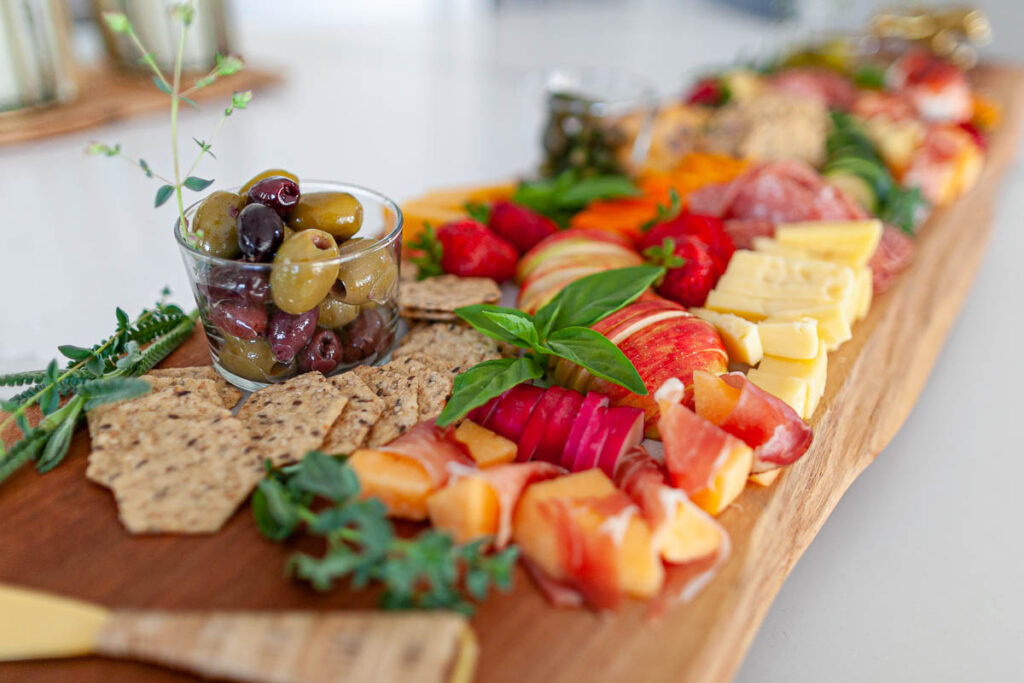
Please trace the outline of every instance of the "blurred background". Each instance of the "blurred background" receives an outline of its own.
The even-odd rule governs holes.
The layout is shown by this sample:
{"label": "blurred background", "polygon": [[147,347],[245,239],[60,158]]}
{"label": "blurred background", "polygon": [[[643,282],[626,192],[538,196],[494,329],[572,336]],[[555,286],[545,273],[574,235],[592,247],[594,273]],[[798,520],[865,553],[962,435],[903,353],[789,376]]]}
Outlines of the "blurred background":
{"label": "blurred background", "polygon": [[[214,187],[237,185],[264,167],[284,167],[302,176],[360,183],[402,200],[432,188],[505,179],[531,168],[538,159],[542,104],[535,86],[539,74],[556,67],[614,66],[644,76],[661,98],[675,97],[707,67],[761,56],[816,32],[856,30],[879,8],[911,4],[843,0],[228,0],[200,18],[202,42],[189,54],[199,62],[227,44],[253,68],[279,76],[277,84],[257,88],[251,105],[230,118],[195,175],[217,180]],[[973,492],[981,501],[1024,473],[1015,463],[994,483],[956,456],[976,448],[967,429],[952,434],[935,425],[971,425],[998,443],[1009,426],[986,411],[985,381],[1000,381],[998,366],[979,378],[954,359],[991,357],[1003,350],[975,331],[1002,312],[1023,283],[1013,256],[1021,251],[1013,218],[1024,212],[1024,182],[1019,164],[1010,171],[997,211],[996,246],[927,392],[902,434],[852,490],[781,592],[738,678],[743,681],[1022,679],[1021,590],[1006,592],[1024,558],[1018,547],[985,553],[998,540],[976,531],[996,518],[1019,519],[1021,510],[990,505],[957,512],[948,504]],[[83,152],[93,140],[116,144],[160,170],[172,164],[166,111],[141,115],[81,131],[0,146],[0,373],[44,366],[60,343],[88,344],[110,332],[116,304],[132,312],[152,302],[166,284],[182,304],[192,303],[172,231],[173,201],[154,211],[155,183],[119,160],[91,157]],[[88,1],[0,0],[0,38],[41,42],[56,80],[35,90],[50,98],[86,97],[66,74],[105,63],[120,47],[106,42],[94,19],[96,6],[109,4],[141,15],[159,13],[163,0]],[[981,52],[988,59],[1024,62],[1024,1],[984,0],[972,4],[988,13],[996,40]],[[183,145],[210,135],[226,102],[223,97],[182,113]],[[64,7],[69,20],[49,35],[41,24]],[[0,102],[19,86],[15,79],[0,75]],[[170,40],[159,25],[152,26],[153,41]],[[953,409],[947,396],[975,402]],[[0,55],[0,74],[13,71]]]}

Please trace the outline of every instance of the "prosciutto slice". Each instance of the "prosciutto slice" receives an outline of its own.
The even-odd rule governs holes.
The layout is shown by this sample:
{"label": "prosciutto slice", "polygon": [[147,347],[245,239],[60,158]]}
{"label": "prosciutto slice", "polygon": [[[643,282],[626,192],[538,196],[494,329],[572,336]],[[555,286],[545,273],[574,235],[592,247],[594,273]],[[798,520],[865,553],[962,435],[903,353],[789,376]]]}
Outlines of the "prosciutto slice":
{"label": "prosciutto slice", "polygon": [[875,252],[868,264],[872,270],[873,280],[873,289],[875,293],[883,292],[890,287],[897,274],[909,266],[913,258],[914,244],[910,237],[896,227],[885,224],[881,239]]}
{"label": "prosciutto slice", "polygon": [[794,67],[783,69],[769,79],[770,84],[781,91],[799,97],[818,99],[830,109],[849,110],[857,98],[858,90],[849,78],[833,70],[822,67]]}
{"label": "prosciutto slice", "polygon": [[438,428],[433,421],[425,421],[415,426],[393,441],[378,450],[407,457],[419,463],[426,471],[437,489],[447,484],[450,474],[450,464],[455,463],[472,467],[473,461],[454,440],[451,435],[453,430]]}
{"label": "prosciutto slice", "polygon": [[663,390],[659,390],[657,398],[660,411],[658,426],[663,442],[666,466],[671,484],[675,487],[681,489],[689,496],[705,489],[712,483],[714,475],[723,465],[731,453],[740,445],[737,438],[730,434],[728,430],[715,425],[695,413],[677,400],[664,400]]}

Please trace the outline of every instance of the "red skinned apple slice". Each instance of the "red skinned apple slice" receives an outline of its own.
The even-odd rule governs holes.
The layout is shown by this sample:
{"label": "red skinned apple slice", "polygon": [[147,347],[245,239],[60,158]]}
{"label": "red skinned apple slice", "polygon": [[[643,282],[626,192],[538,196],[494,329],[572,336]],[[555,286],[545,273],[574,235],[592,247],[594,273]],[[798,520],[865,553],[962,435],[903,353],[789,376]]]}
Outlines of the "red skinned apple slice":
{"label": "red skinned apple slice", "polygon": [[489,420],[493,411],[504,395],[503,394],[491,399],[486,403],[470,411],[466,417],[470,420],[484,427]]}
{"label": "red skinned apple slice", "polygon": [[644,411],[635,408],[623,406],[610,407],[606,415],[605,421],[607,432],[596,466],[601,468],[610,478],[614,476],[616,464],[622,455],[640,444],[643,438],[644,424]]}
{"label": "red skinned apple slice", "polygon": [[572,471],[577,472],[596,467],[607,433],[606,417],[608,409],[607,404],[595,411],[581,438],[574,460]]}
{"label": "red skinned apple slice", "polygon": [[555,386],[547,389],[534,408],[519,440],[517,453],[516,462],[527,462],[534,459],[543,438],[545,430],[555,412],[562,401],[564,395],[568,390]]}
{"label": "red skinned apple slice", "polygon": [[697,411],[723,430],[740,439],[754,450],[753,473],[763,472],[793,463],[807,451],[813,439],[813,430],[788,404],[756,386],[741,373],[729,373],[718,376],[708,373],[694,375]]}
{"label": "red skinned apple slice", "polygon": [[572,469],[574,465],[585,437],[588,432],[592,433],[600,427],[603,416],[609,404],[609,397],[592,392],[586,395],[567,438],[566,445],[560,460],[560,464],[567,469]]}
{"label": "red skinned apple slice", "polygon": [[582,242],[594,242],[615,244],[631,250],[632,245],[626,240],[610,232],[589,230],[572,229],[558,232],[544,239],[528,251],[521,259],[517,271],[517,281],[521,281],[544,262],[565,253],[571,253]]}
{"label": "red skinned apple slice", "polygon": [[520,384],[507,391],[502,397],[484,426],[517,444],[534,408],[544,394],[544,389],[528,384]]}
{"label": "red skinned apple slice", "polygon": [[560,464],[572,427],[584,400],[584,396],[577,392],[557,387],[550,387],[548,391],[558,389],[562,394],[561,400],[547,422],[543,427],[540,441],[533,455],[533,459],[548,462],[555,464]]}

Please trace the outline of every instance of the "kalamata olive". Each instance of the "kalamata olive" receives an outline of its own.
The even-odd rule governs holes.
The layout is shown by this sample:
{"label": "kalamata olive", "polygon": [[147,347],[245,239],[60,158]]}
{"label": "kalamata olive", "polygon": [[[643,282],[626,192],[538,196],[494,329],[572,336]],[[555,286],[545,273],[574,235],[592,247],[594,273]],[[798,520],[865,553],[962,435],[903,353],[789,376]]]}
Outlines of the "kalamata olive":
{"label": "kalamata olive", "polygon": [[232,373],[243,378],[259,382],[269,382],[284,378],[294,373],[297,363],[284,364],[277,361],[266,339],[244,340],[226,334],[223,342],[215,348],[216,357],[222,367]]}
{"label": "kalamata olive", "polygon": [[288,216],[299,199],[299,189],[297,183],[290,179],[283,177],[270,177],[256,183],[248,190],[247,197],[249,202],[262,204],[274,209],[283,218]]}
{"label": "kalamata olive", "polygon": [[266,310],[263,306],[245,301],[228,299],[212,303],[210,311],[210,322],[227,334],[246,340],[251,340],[264,336],[267,330],[268,320]]}
{"label": "kalamata olive", "polygon": [[236,299],[249,301],[258,304],[266,304],[270,299],[270,285],[267,275],[252,269],[233,264],[222,264],[211,268],[204,283],[199,286],[202,293],[212,301],[218,301],[226,299]]}
{"label": "kalamata olive", "polygon": [[363,215],[362,205],[353,195],[343,192],[316,192],[302,194],[291,213],[290,222],[291,227],[298,231],[309,229],[318,229],[329,233],[339,241],[347,239],[356,233],[362,225]]}
{"label": "kalamata olive", "polygon": [[359,307],[345,302],[337,298],[332,293],[319,304],[319,319],[318,323],[321,327],[339,329],[349,323],[357,317],[360,311]]}
{"label": "kalamata olive", "polygon": [[352,363],[360,361],[374,354],[386,351],[390,345],[393,338],[393,332],[376,309],[365,308],[353,322],[343,329],[340,336],[343,349],[343,362]]}
{"label": "kalamata olive", "polygon": [[208,196],[197,209],[192,223],[192,230],[196,235],[195,248],[205,254],[230,259],[236,258],[239,253],[237,233],[237,219],[243,203],[243,198],[233,193],[222,191],[217,191]]}
{"label": "kalamata olive", "polygon": [[316,330],[319,314],[318,308],[314,308],[306,312],[296,315],[290,314],[280,310],[275,311],[270,319],[268,338],[272,351],[277,360],[286,363],[291,361],[302,348],[308,344]]}
{"label": "kalamata olive", "polygon": [[380,248],[363,253],[358,253],[371,246],[374,241],[366,238],[353,238],[341,245],[340,252],[342,256],[354,253],[359,254],[341,263],[338,278],[344,292],[341,298],[346,302],[352,304],[361,304],[371,301],[384,301],[391,297],[393,287],[398,277],[398,270],[392,251],[387,248]]}
{"label": "kalamata olive", "polygon": [[281,245],[274,258],[270,278],[273,301],[283,311],[294,314],[302,313],[316,307],[327,295],[337,278],[339,265],[337,261],[338,248],[332,236],[326,232],[311,229],[296,232],[292,237]]}
{"label": "kalamata olive", "polygon": [[264,262],[272,260],[278,248],[282,244],[284,237],[284,226],[282,220],[274,209],[259,203],[246,205],[238,215],[238,245],[245,259],[254,262]]}
{"label": "kalamata olive", "polygon": [[324,329],[319,329],[305,348],[300,353],[298,359],[299,368],[303,371],[317,371],[327,374],[334,370],[341,363],[343,355],[342,344],[337,334],[330,330]]}
{"label": "kalamata olive", "polygon": [[299,183],[297,176],[290,172],[282,169],[268,169],[253,177],[240,188],[239,193],[242,197],[246,196],[251,188],[257,183],[267,178],[276,177],[281,177],[286,178],[297,184]]}

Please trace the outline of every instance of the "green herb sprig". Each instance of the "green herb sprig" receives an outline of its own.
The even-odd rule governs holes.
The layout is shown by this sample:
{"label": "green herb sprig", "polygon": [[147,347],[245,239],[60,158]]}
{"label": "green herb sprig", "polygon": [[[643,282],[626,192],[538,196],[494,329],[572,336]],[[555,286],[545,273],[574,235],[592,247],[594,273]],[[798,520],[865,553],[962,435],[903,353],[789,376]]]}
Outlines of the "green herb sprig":
{"label": "green herb sprig", "polygon": [[550,218],[563,227],[567,225],[570,218],[594,201],[641,195],[641,190],[625,175],[602,175],[582,177],[576,169],[568,169],[554,178],[520,184],[510,201],[529,208]]}
{"label": "green herb sprig", "polygon": [[648,394],[643,381],[632,363],[617,346],[590,326],[634,301],[665,273],[663,268],[651,266],[636,266],[593,274],[569,284],[533,316],[518,310],[483,304],[456,309],[456,314],[486,336],[525,349],[526,353],[520,357],[485,361],[472,367],[455,378],[452,396],[436,422],[440,426],[447,426],[472,410],[520,383],[542,378],[553,357],[565,359],[582,367],[592,374],[641,395]]}
{"label": "green herb sprig", "polygon": [[[155,193],[154,206],[161,207],[173,194],[176,198],[180,221],[183,227],[187,225],[184,212],[183,188],[199,193],[215,181],[192,175],[205,155],[213,156],[212,141],[227,120],[235,111],[245,109],[252,99],[251,91],[239,91],[232,94],[230,101],[214,130],[207,140],[191,138],[200,149],[192,164],[183,176],[179,157],[178,128],[179,109],[182,102],[198,110],[198,104],[189,96],[223,78],[235,74],[245,67],[240,57],[217,55],[213,69],[197,79],[187,88],[182,84],[182,66],[187,34],[195,15],[195,0],[174,5],[170,13],[182,25],[172,75],[166,76],[157,64],[151,52],[144,46],[126,15],[119,12],[103,12],[103,18],[107,26],[113,33],[127,35],[141,55],[140,59],[153,73],[153,82],[156,88],[170,97],[170,133],[173,158],[173,173],[170,178],[155,172],[144,159],[130,157],[124,154],[120,144],[110,145],[96,141],[85,150],[90,154],[122,158],[140,169],[149,178],[157,179],[162,183]],[[202,235],[189,232],[193,241]]]}
{"label": "green herb sprig", "polygon": [[[331,589],[336,581],[347,577],[355,590],[374,582],[382,584],[381,604],[386,608],[450,609],[468,613],[474,608],[470,600],[484,600],[492,587],[507,591],[511,585],[513,568],[519,552],[514,545],[494,554],[486,554],[487,539],[457,546],[448,534],[429,529],[410,539],[397,536],[382,503],[377,499],[359,500],[359,482],[353,470],[340,459],[312,450],[298,464],[277,469],[267,464],[267,474],[252,497],[252,509],[257,526],[268,539],[281,542],[303,531],[326,540],[326,552],[319,557],[299,552],[293,553],[286,562],[286,572],[322,591]],[[327,508],[318,504],[322,498],[331,503]]]}
{"label": "green herb sprig", "polygon": [[[165,289],[161,300],[151,309],[145,309],[133,320],[120,307],[116,311],[116,329],[113,335],[90,348],[67,345],[60,346],[58,351],[69,360],[62,371],[56,358],[43,370],[0,375],[0,386],[25,386],[25,390],[8,400],[0,401],[0,408],[6,415],[0,423],[0,433],[14,422],[22,436],[7,449],[0,440],[0,483],[29,460],[35,460],[38,471],[45,472],[59,464],[67,453],[74,430],[88,411],[100,405],[143,395],[151,389],[148,383],[135,377],[148,371],[192,335],[198,311],[187,314],[178,307],[164,301],[169,292]],[[28,410],[37,405],[42,415],[41,421],[34,427],[29,423]]]}

